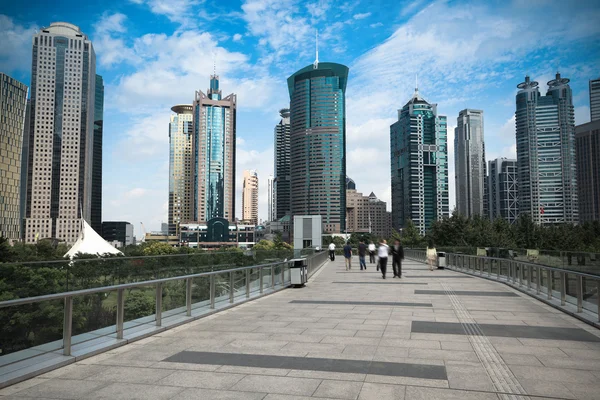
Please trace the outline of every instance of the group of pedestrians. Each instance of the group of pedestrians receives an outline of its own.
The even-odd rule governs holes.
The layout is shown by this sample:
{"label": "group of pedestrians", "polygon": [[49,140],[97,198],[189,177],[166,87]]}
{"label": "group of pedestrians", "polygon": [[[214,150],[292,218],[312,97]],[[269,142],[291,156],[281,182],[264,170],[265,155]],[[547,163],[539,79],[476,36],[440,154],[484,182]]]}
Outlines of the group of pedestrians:
{"label": "group of pedestrians", "polygon": [[[391,254],[392,260],[393,278],[402,278],[402,261],[404,258],[404,250],[399,240],[395,241],[392,247],[388,246],[386,240],[382,240],[378,247],[371,241],[368,246],[361,240],[358,246],[359,267],[361,271],[367,269],[366,260],[366,254],[369,253],[370,264],[376,263],[377,267],[377,271],[381,271],[383,279],[386,279],[387,266],[388,262],[388,258]],[[348,241],[343,249],[345,261],[346,270],[351,270],[352,248]],[[335,260],[335,244],[331,243],[328,248],[331,262]]]}

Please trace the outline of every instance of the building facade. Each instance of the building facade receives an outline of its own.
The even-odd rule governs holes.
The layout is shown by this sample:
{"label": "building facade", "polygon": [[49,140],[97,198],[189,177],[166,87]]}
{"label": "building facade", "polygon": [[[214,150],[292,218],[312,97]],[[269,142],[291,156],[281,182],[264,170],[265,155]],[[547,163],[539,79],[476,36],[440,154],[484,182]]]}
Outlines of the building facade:
{"label": "building facade", "polygon": [[245,170],[243,177],[242,204],[242,220],[246,221],[251,224],[258,225],[258,186],[259,184],[257,171],[253,170]]}
{"label": "building facade", "polygon": [[235,221],[235,212],[236,126],[236,119],[237,97],[234,93],[223,98],[219,85],[219,79],[218,75],[211,75],[210,86],[206,94],[201,91],[196,91],[193,106],[193,131],[194,139],[192,145],[194,157],[194,195],[193,216],[194,221],[205,222],[214,218],[223,218],[229,221]]}
{"label": "building facade", "polygon": [[589,84],[590,104],[590,121],[592,122],[600,120],[600,78],[596,79],[590,80]]}
{"label": "building facade", "polygon": [[276,201],[275,184],[275,180],[274,176],[270,175],[267,182],[268,188],[268,214],[267,221],[272,221],[276,220]]}
{"label": "building facade", "polygon": [[365,196],[355,189],[348,188],[346,192],[346,220],[348,233],[370,233],[385,238],[391,237],[392,230],[391,225],[391,213],[387,211],[387,207],[386,202],[379,200],[373,192],[369,196]]}
{"label": "building facade", "polygon": [[345,231],[346,196],[345,117],[345,93],[349,68],[343,65],[334,63],[316,63],[298,71],[288,78],[288,86],[290,97],[290,126],[291,184],[291,215],[321,215],[324,233],[337,233]]}
{"label": "building facade", "polygon": [[256,225],[230,223],[226,219],[216,218],[205,223],[201,224],[196,223],[182,224],[179,235],[179,241],[180,245],[196,248],[213,249],[217,249],[226,246],[247,248],[253,246],[256,242],[255,231]]}
{"label": "building facade", "polygon": [[104,91],[103,78],[99,75],[95,75],[95,86],[94,121],[92,171],[92,183],[91,216],[90,225],[97,233],[102,234],[102,172],[103,142],[103,115]]}
{"label": "building facade", "polygon": [[489,219],[493,221],[498,218],[504,219],[511,224],[517,220],[519,214],[518,199],[518,179],[517,160],[513,159],[498,158],[489,162],[489,175],[487,176],[488,198],[488,204],[487,206]]}
{"label": "building facade", "polygon": [[465,109],[459,112],[454,142],[456,207],[459,214],[468,217],[472,217],[476,215],[483,216],[485,207],[485,190],[486,170],[484,136],[484,119],[482,110]]}
{"label": "building facade", "polygon": [[20,210],[21,202],[21,171],[23,138],[26,115],[28,89],[26,85],[0,72],[0,200],[0,236],[12,240],[20,240],[22,223]]}
{"label": "building facade", "polygon": [[33,38],[31,90],[31,106],[25,232],[24,238],[27,243],[33,243],[42,238],[52,238],[72,244],[77,240],[81,225],[80,218],[91,220],[92,179],[96,68],[95,54],[91,41],[77,26],[62,22],[54,22],[47,28],[43,28]]}
{"label": "building facade", "polygon": [[579,198],[579,204],[580,222],[600,221],[600,119],[597,120],[586,124],[580,125],[576,127],[577,178]]}
{"label": "building facade", "polygon": [[526,77],[524,82],[518,85],[519,90],[516,97],[516,135],[519,197],[519,214],[529,214],[535,223],[543,225],[565,223],[577,223],[579,219],[575,155],[575,135],[574,110],[569,79],[563,78],[557,73],[556,78],[548,83],[548,90],[545,96],[540,95],[538,83]]}
{"label": "building facade", "polygon": [[20,175],[21,179],[20,186],[20,204],[19,208],[20,212],[19,220],[21,232],[20,240],[22,240],[25,234],[25,225],[27,197],[28,168],[29,152],[30,127],[31,103],[28,98],[26,107],[24,128],[23,129],[23,135],[20,170]]}
{"label": "building facade", "polygon": [[105,240],[109,242],[119,244],[115,247],[121,247],[135,244],[134,237],[134,228],[132,224],[128,222],[122,221],[104,221],[101,228],[102,236]]}
{"label": "building facade", "polygon": [[281,119],[274,129],[274,189],[274,216],[273,221],[283,218],[285,215],[291,216],[291,167],[290,144],[290,109],[286,108],[280,110]]}
{"label": "building facade", "polygon": [[446,116],[438,115],[436,104],[430,104],[420,96],[416,88],[414,95],[398,113],[398,121],[390,126],[391,152],[392,219],[392,227],[399,231],[404,228],[408,220],[412,221],[423,235],[435,220],[441,219],[449,215],[447,124]]}
{"label": "building facade", "polygon": [[177,105],[171,108],[174,114],[171,115],[169,126],[169,188],[168,211],[168,235],[177,235],[179,224],[193,221],[194,180],[193,163],[194,159],[193,146],[193,105]]}

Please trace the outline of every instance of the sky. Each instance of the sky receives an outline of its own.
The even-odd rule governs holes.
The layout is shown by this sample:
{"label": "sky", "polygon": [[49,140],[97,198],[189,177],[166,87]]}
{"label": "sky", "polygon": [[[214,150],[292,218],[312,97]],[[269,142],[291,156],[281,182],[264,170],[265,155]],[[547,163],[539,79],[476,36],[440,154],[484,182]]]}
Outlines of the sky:
{"label": "sky", "polygon": [[238,95],[237,124],[236,216],[241,217],[241,192],[243,169],[256,169],[259,176],[259,219],[267,218],[267,177],[273,173],[273,130],[279,119],[278,110],[289,105],[286,78],[315,60],[315,31],[319,30],[319,61],[342,63],[350,68],[346,97],[346,134],[347,174],[355,180],[358,192],[374,193],[391,207],[389,126],[397,120],[397,112],[413,95],[417,75],[419,92],[429,103],[437,103],[439,114],[448,116],[450,207],[454,209],[454,129],[459,111],[466,108],[483,109],[486,158],[516,157],[514,116],[516,87],[528,75],[539,82],[543,94],[557,70],[572,83],[576,125],[590,121],[588,80],[600,77],[600,2],[596,1],[505,0],[501,1],[362,0],[350,1],[315,0],[99,0],[54,2],[31,0],[25,3],[0,0],[0,70],[30,85],[32,34],[58,20],[77,24],[91,39],[97,56],[97,73],[103,76],[105,86],[103,168],[103,220],[125,220],[133,223],[138,236],[142,221],[148,231],[160,229],[161,222],[167,222],[168,198],[168,124],[173,104],[191,104],[196,90],[206,91],[215,67],[224,96],[234,92]]}

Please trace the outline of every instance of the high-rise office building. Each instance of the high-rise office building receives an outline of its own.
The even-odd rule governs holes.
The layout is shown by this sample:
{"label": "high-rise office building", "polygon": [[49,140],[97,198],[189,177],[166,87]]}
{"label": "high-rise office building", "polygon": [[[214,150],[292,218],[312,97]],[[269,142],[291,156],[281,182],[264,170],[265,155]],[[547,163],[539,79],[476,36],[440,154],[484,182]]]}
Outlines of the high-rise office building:
{"label": "high-rise office building", "polygon": [[235,180],[236,158],[236,117],[237,97],[234,93],[223,98],[219,85],[219,79],[218,75],[211,75],[210,86],[206,94],[200,90],[196,91],[193,106],[193,133],[194,139],[192,145],[194,157],[193,171],[194,177],[194,192],[193,215],[195,221],[206,222],[214,218],[223,218],[231,222],[235,221]]}
{"label": "high-rise office building", "polygon": [[91,42],[78,26],[62,22],[54,22],[47,28],[43,28],[33,37],[32,75],[31,80],[31,107],[25,235],[25,242],[32,243],[41,238],[54,238],[72,244],[77,240],[81,226],[80,217],[90,221],[91,213],[93,152],[96,69],[95,53]]}
{"label": "high-rise office building", "polygon": [[104,91],[103,78],[99,75],[95,75],[95,84],[94,123],[93,151],[92,166],[92,183],[91,216],[91,226],[97,233],[102,234],[102,177],[103,137],[103,115]]}
{"label": "high-rise office building", "polygon": [[391,237],[391,213],[387,211],[387,207],[386,202],[379,200],[373,192],[368,196],[365,196],[361,193],[357,191],[353,180],[348,179],[346,194],[346,220],[348,233],[369,233],[386,238]]}
{"label": "high-rise office building", "polygon": [[420,96],[416,88],[414,95],[404,107],[398,111],[398,121],[390,126],[391,152],[392,217],[392,226],[398,231],[406,226],[407,221],[411,220],[423,235],[434,221],[449,215],[447,132],[447,116],[438,115],[436,104],[430,104]]}
{"label": "high-rise office building", "polygon": [[193,209],[194,191],[193,187],[194,181],[193,160],[194,162],[193,143],[193,109],[192,105],[177,105],[171,108],[174,114],[171,115],[169,126],[169,188],[168,211],[168,235],[178,235],[178,228],[181,223],[187,223],[194,220]]}
{"label": "high-rise office building", "polygon": [[24,227],[26,215],[27,193],[28,168],[29,152],[30,126],[31,104],[29,98],[26,105],[25,120],[23,130],[23,134],[20,170],[20,175],[21,179],[20,186],[20,204],[19,208],[20,212],[19,221],[21,234],[20,239],[22,239],[25,233],[25,229]]}
{"label": "high-rise office building", "polygon": [[333,63],[314,63],[292,74],[288,79],[288,86],[290,97],[290,119],[291,179],[291,216],[301,215],[322,216],[323,232],[328,233],[344,232],[345,228],[346,200],[345,115],[345,93],[349,69],[344,65]]}
{"label": "high-rise office building", "polygon": [[134,229],[132,224],[128,222],[122,221],[103,221],[102,224],[102,237],[107,241],[113,243],[118,241],[118,245],[115,247],[119,247],[128,246],[134,244]]}
{"label": "high-rise office building", "polygon": [[259,184],[257,171],[253,170],[245,170],[243,174],[242,206],[242,220],[255,225],[258,224],[258,186]]}
{"label": "high-rise office building", "polygon": [[574,110],[569,79],[563,78],[557,73],[555,79],[548,82],[548,90],[545,96],[540,95],[538,84],[527,76],[524,82],[518,85],[519,90],[516,96],[516,136],[519,195],[519,214],[529,214],[536,224],[578,223],[579,219],[575,156],[575,135]]}
{"label": "high-rise office building", "polygon": [[290,140],[290,110],[287,108],[280,110],[281,121],[276,125],[274,132],[274,171],[275,175],[274,188],[274,206],[275,218],[272,220],[278,220],[287,215],[291,216],[291,173]]}
{"label": "high-rise office building", "polygon": [[459,213],[464,216],[471,217],[476,215],[483,216],[485,207],[485,187],[486,171],[484,135],[483,110],[466,109],[459,112],[454,139],[456,207]]}
{"label": "high-rise office building", "polygon": [[24,125],[26,117],[27,95],[28,89],[26,85],[0,72],[0,189],[1,193],[0,198],[0,237],[16,240],[21,239],[21,219],[20,209],[21,201],[20,197],[21,189],[21,161]]}
{"label": "high-rise office building", "polygon": [[275,180],[274,176],[270,175],[267,182],[268,186],[268,214],[267,221],[276,221],[276,197],[274,184],[275,184],[274,180]]}
{"label": "high-rise office building", "polygon": [[600,78],[592,80],[589,81],[590,107],[590,117],[592,122],[595,121],[600,120]]}
{"label": "high-rise office building", "polygon": [[501,158],[489,161],[489,175],[487,176],[488,198],[488,216],[491,221],[500,218],[507,220],[511,224],[517,220],[519,211],[518,206],[517,160]]}
{"label": "high-rise office building", "polygon": [[577,176],[580,222],[600,221],[600,119],[576,127]]}

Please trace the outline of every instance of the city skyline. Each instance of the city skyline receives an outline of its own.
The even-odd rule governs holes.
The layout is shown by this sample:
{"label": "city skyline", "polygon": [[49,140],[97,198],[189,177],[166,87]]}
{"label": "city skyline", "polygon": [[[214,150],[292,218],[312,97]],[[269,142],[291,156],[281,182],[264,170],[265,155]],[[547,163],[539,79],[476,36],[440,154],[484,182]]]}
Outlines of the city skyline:
{"label": "city skyline", "polygon": [[[109,1],[85,18],[71,10],[68,2],[55,9],[49,18],[43,6],[35,4],[26,12],[11,5],[4,9],[2,32],[16,32],[17,41],[0,45],[0,54],[9,54],[0,63],[0,69],[29,85],[31,39],[35,29],[62,20],[81,26],[97,47],[98,73],[104,77],[106,100],[104,118],[104,219],[143,221],[149,230],[156,230],[166,218],[165,188],[168,184],[167,140],[164,122],[173,104],[189,102],[189,91],[203,88],[216,63],[217,73],[228,78],[221,83],[231,92],[239,93],[238,134],[238,171],[255,167],[263,177],[272,173],[272,128],[278,121],[277,110],[286,106],[285,78],[295,70],[311,62],[314,57],[314,26],[320,30],[320,55],[323,60],[345,63],[353,70],[348,89],[348,173],[364,188],[379,194],[389,204],[389,164],[377,154],[390,152],[385,146],[399,100],[411,94],[415,74],[419,74],[420,90],[426,98],[435,99],[442,114],[450,116],[465,108],[483,109],[486,115],[486,158],[514,157],[514,87],[526,72],[539,82],[548,82],[557,69],[571,80],[577,125],[589,121],[588,82],[599,74],[591,67],[598,64],[598,44],[590,40],[600,32],[593,22],[598,13],[586,3],[565,9],[549,4],[543,14],[555,22],[550,28],[524,18],[535,6],[512,4],[501,6],[472,6],[465,12],[463,1],[452,4],[428,1],[367,5],[358,3],[353,9],[310,14],[306,7],[296,7],[290,22],[280,21],[273,9],[288,10],[295,8],[286,2],[261,8],[255,0],[221,10],[206,5],[205,28],[193,28],[187,15],[197,15],[192,4],[184,1],[181,11],[131,3],[120,6]],[[224,13],[233,14],[229,27],[211,30],[217,23],[212,17]],[[266,218],[267,185],[262,185],[259,197],[259,219]],[[298,27],[296,37],[276,37],[281,24]],[[506,26],[502,36],[485,27],[492,17]],[[413,47],[400,45],[410,33],[417,35]],[[184,53],[191,59],[175,67],[170,66],[173,58],[184,59]],[[236,198],[241,198],[241,176],[236,175]],[[274,26],[259,26],[266,16],[273,16]],[[541,42],[535,51],[526,49],[529,43],[540,38]],[[378,91],[365,93],[362,89],[376,83]],[[448,128],[450,146],[454,127],[451,117]],[[453,183],[451,179],[450,208],[454,206]],[[359,29],[366,29],[369,34],[355,39]],[[545,48],[553,48],[553,55],[543,54]],[[238,200],[236,215],[241,215],[241,205]],[[397,57],[411,61],[398,64]],[[453,178],[453,166],[450,162],[449,176]],[[563,28],[578,25],[577,31]],[[462,51],[452,49],[460,42]],[[493,40],[493,47],[483,44]],[[425,41],[434,36],[437,42]],[[339,22],[335,29],[326,29]]]}

